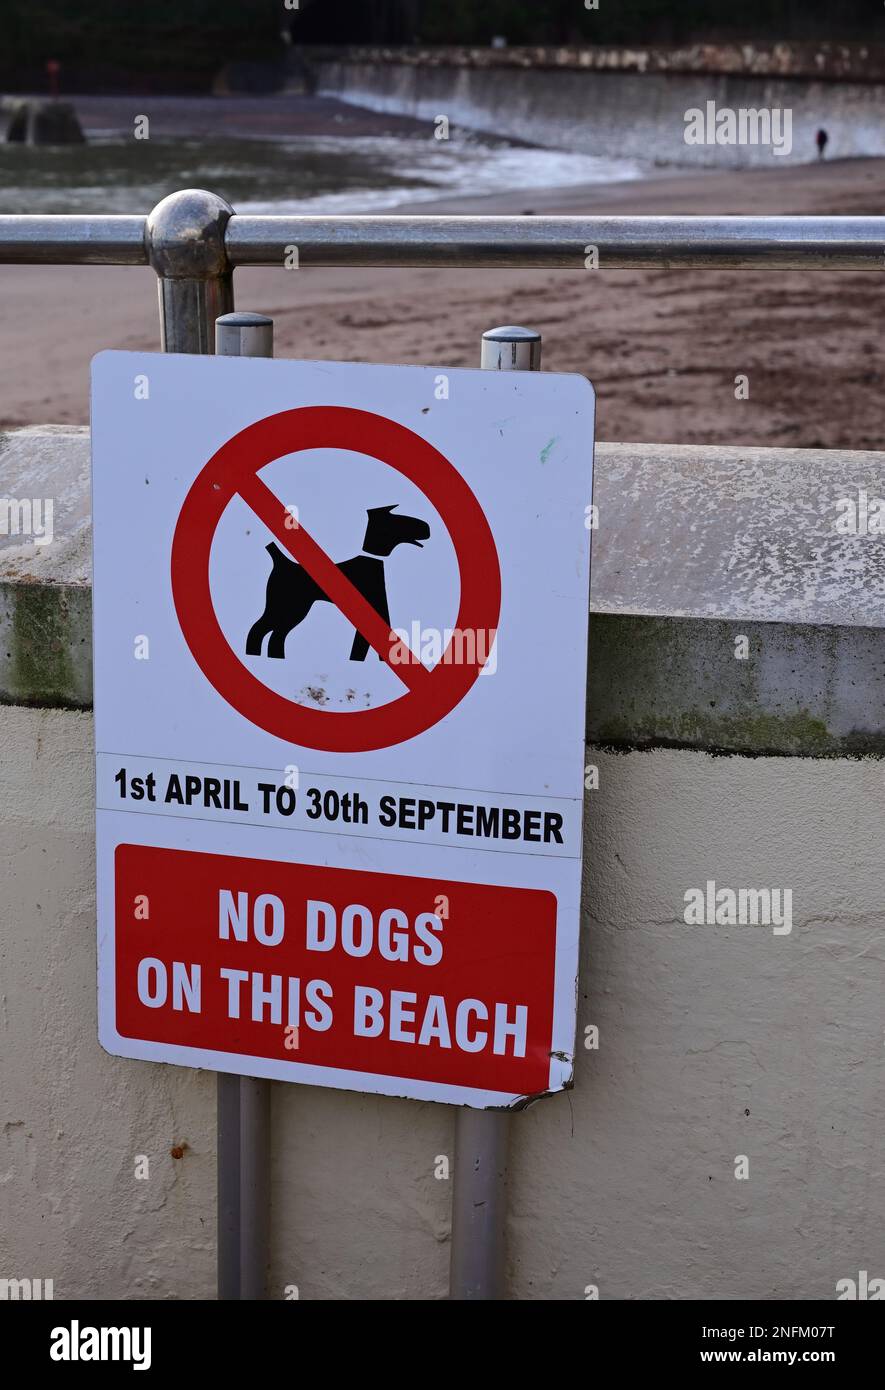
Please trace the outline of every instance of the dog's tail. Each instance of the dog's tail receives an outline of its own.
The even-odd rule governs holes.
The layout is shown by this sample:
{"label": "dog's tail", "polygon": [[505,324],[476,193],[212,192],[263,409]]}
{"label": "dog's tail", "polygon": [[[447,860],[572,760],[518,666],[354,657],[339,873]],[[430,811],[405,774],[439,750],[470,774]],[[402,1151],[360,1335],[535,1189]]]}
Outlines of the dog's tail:
{"label": "dog's tail", "polygon": [[283,552],[276,542],[271,542],[265,547],[272,559],[274,571],[279,570],[285,570],[293,567],[298,568],[297,562]]}

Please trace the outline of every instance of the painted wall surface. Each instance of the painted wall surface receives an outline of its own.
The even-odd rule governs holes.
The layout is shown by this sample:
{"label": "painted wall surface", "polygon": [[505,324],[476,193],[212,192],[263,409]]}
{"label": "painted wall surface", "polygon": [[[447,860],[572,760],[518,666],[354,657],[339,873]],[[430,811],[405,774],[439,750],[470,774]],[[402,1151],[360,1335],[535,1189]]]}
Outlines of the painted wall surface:
{"label": "painted wall surface", "polygon": [[[594,1284],[601,1298],[830,1299],[838,1279],[885,1273],[885,1193],[880,1174],[885,1095],[881,1083],[885,1034],[885,772],[873,760],[744,758],[662,750],[614,755],[590,751],[601,785],[588,795],[587,873],[579,1031],[599,1027],[599,1050],[580,1048],[576,1089],[514,1117],[509,1239],[511,1294],[518,1299],[582,1299]],[[88,714],[3,707],[0,720],[0,1278],[53,1278],[56,1297],[195,1298],[213,1296],[215,1260],[214,1076],[105,1056],[96,1040],[91,718]],[[451,1183],[434,1175],[452,1155],[452,1112],[445,1107],[275,1084],[271,1296],[333,1299],[445,1297]],[[775,934],[770,926],[685,925],[684,895],[710,880],[719,887],[793,889],[792,931]],[[139,1155],[149,1159],[149,1178],[135,1178]],[[740,1155],[749,1161],[748,1179],[734,1178]]]}

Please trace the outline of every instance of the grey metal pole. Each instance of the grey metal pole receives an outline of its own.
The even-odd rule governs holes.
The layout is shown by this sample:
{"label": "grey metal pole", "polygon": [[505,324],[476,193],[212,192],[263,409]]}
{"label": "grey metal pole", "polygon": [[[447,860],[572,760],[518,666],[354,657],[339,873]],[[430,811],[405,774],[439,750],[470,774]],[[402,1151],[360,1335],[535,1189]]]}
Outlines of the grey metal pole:
{"label": "grey metal pole", "polygon": [[240,1223],[239,1242],[240,1264],[240,1300],[258,1301],[266,1298],[269,1254],[270,1174],[270,1130],[271,1082],[260,1078],[238,1077],[240,1088]]}
{"label": "grey metal pole", "polygon": [[[270,1165],[270,1082],[262,1079],[219,1073],[217,1079],[217,1171],[218,1299],[223,1300],[260,1300],[265,1298],[269,1244]],[[273,320],[267,316],[246,312],[232,312],[219,317],[215,324],[215,350],[217,355],[273,357]]]}
{"label": "grey metal pole", "polygon": [[[478,1110],[462,1107],[456,1111],[450,1278],[450,1299],[462,1301],[483,1301],[504,1299],[504,1232],[506,1217],[507,1171],[511,1116],[507,1112]],[[541,334],[515,325],[488,330],[482,337],[481,368],[488,370],[540,370]]]}
{"label": "grey metal pole", "polygon": [[241,1115],[240,1108],[240,1076],[218,1073],[217,1078],[216,1125],[217,1192],[217,1296],[219,1300],[235,1300],[240,1298],[240,1267],[241,1255],[240,1240],[241,1218],[240,1181],[241,1168],[240,1155]]}
{"label": "grey metal pole", "polygon": [[506,1217],[506,1194],[510,1117],[506,1112],[476,1110],[463,1107],[456,1112],[450,1275],[450,1299],[460,1301],[489,1301],[504,1299],[504,1229]]}

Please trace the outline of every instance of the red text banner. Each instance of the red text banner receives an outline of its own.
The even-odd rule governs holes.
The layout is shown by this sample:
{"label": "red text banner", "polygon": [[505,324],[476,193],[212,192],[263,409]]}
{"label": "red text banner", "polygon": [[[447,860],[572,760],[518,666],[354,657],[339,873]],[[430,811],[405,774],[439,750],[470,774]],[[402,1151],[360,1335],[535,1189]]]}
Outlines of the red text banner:
{"label": "red text banner", "polygon": [[549,892],[122,844],[115,850],[116,1021],[119,1034],[135,1039],[295,1063],[529,1095],[549,1088],[557,899]]}

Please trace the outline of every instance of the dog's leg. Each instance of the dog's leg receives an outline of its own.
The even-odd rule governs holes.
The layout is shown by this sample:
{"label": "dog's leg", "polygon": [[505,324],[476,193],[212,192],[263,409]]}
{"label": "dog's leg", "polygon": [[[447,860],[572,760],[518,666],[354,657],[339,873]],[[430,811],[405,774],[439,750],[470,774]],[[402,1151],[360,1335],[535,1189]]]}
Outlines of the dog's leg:
{"label": "dog's leg", "polygon": [[249,631],[246,644],[246,655],[260,655],[265,635],[271,633],[267,656],[278,659],[283,658],[286,638],[291,630],[301,622],[310,610],[315,600],[325,596],[303,568],[285,554],[275,542],[271,542],[266,548],[272,559],[273,567],[267,582],[264,612]]}
{"label": "dog's leg", "polygon": [[268,618],[267,610],[251,627],[247,636],[245,652],[251,656],[260,656],[264,639],[272,627],[272,622]]}
{"label": "dog's leg", "polygon": [[280,659],[285,658],[285,643],[289,634],[301,619],[289,626],[275,628],[271,634],[268,646],[267,654],[269,658]]}
{"label": "dog's leg", "polygon": [[369,648],[369,644],[359,631],[355,632],[349,659],[352,661],[364,661],[367,655]]}
{"label": "dog's leg", "polygon": [[313,605],[313,598],[302,599],[301,604],[288,613],[284,621],[274,626],[268,645],[267,655],[271,658],[282,659],[285,655],[285,642],[290,632],[302,622]]}
{"label": "dog's leg", "polygon": [[284,554],[276,542],[271,542],[266,548],[272,559],[272,569],[266,584],[264,611],[249,630],[246,641],[246,655],[260,656],[265,637],[288,619],[287,600],[290,592],[294,587],[297,593],[299,584],[304,580],[303,572],[296,562]]}
{"label": "dog's leg", "polygon": [[[366,585],[370,592],[363,591],[365,596],[385,623],[390,627],[390,618],[384,578],[383,568],[377,572],[377,578],[371,586]],[[357,629],[354,636],[349,660],[356,661],[364,661],[368,653],[370,643]]]}

